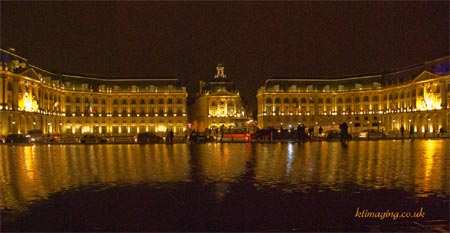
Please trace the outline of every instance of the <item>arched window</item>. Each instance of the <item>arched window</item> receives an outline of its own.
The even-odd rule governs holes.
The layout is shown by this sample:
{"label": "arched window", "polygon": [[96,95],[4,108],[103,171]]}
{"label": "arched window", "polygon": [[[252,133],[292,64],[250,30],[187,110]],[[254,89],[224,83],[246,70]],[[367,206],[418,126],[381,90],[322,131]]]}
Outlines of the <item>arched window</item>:
{"label": "arched window", "polygon": [[266,98],[266,104],[272,104],[272,99],[270,98]]}

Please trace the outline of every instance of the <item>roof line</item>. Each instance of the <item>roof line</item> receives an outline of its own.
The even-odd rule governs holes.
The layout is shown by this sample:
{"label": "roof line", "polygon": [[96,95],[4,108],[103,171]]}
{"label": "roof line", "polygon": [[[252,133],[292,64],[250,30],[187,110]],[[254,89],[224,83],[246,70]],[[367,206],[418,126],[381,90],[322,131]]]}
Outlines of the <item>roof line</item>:
{"label": "roof line", "polygon": [[166,79],[160,78],[147,78],[149,79],[141,78],[130,78],[128,79],[124,77],[123,79],[117,79],[119,78],[113,79],[104,78],[88,77],[76,75],[69,75],[63,74],[60,76],[65,77],[67,77],[80,79],[84,79],[109,82],[114,82],[133,81],[179,81],[179,79],[175,78]]}
{"label": "roof line", "polygon": [[0,47],[0,51],[4,52],[8,54],[19,58],[24,60],[28,62],[28,59],[27,59],[16,54],[11,52],[4,49],[1,49]]}
{"label": "roof line", "polygon": [[51,75],[58,75],[60,74],[54,73],[52,72],[41,68],[33,65],[29,64],[29,67],[35,69],[45,72]]}
{"label": "roof line", "polygon": [[275,78],[270,78],[266,81],[316,81],[335,82],[353,80],[368,79],[373,78],[382,77],[382,75],[373,75],[371,76],[362,76],[346,78],[335,79],[327,78],[322,79],[318,78],[279,78],[281,79]]}
{"label": "roof line", "polygon": [[428,65],[432,64],[441,60],[450,59],[450,55],[447,55],[442,57],[436,58],[432,60],[426,61],[424,63],[411,65],[392,70],[392,71],[384,73],[372,73],[358,74],[354,74],[335,76],[318,76],[304,77],[294,78],[292,79],[287,77],[279,76],[281,78],[276,78],[277,76],[269,76],[269,80],[273,77],[277,80],[283,80],[283,78],[290,80],[306,80],[313,81],[311,80],[318,81],[330,81],[349,80],[354,79],[369,78],[387,76],[409,71],[415,69],[426,67]]}

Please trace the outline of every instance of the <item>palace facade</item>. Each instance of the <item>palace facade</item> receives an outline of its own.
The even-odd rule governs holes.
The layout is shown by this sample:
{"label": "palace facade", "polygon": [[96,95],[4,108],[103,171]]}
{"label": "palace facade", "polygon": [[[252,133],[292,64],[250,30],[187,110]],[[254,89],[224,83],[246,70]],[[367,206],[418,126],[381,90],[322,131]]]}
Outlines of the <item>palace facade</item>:
{"label": "palace facade", "polygon": [[214,130],[223,126],[229,129],[244,129],[249,118],[247,107],[234,84],[226,75],[222,64],[218,64],[216,68],[217,74],[212,78],[206,81],[200,81],[199,91],[192,109],[192,128],[198,131]]}
{"label": "palace facade", "polygon": [[26,134],[29,130],[40,129],[45,133],[57,133],[77,135],[85,133],[93,133],[107,135],[126,135],[149,131],[161,134],[171,129],[177,134],[182,134],[187,128],[187,92],[185,87],[180,86],[179,80],[174,78],[116,78],[110,77],[106,78],[61,74],[55,74],[29,64],[26,59],[6,50],[1,50],[0,91],[0,134],[4,135],[14,133]]}
{"label": "palace facade", "polygon": [[[217,64],[217,74],[207,81],[201,81],[195,102],[190,108],[188,113],[186,88],[181,86],[178,79],[171,77],[145,78],[121,78],[85,76],[53,73],[29,64],[28,60],[10,51],[1,49],[0,86],[0,135],[15,133],[25,134],[31,129],[40,129],[45,133],[58,133],[70,135],[79,135],[85,133],[93,133],[107,135],[132,135],[141,132],[154,132],[160,135],[171,129],[178,135],[189,129],[200,131],[219,129],[222,125],[228,129],[246,129],[251,118],[246,104],[233,83],[225,74],[223,64]],[[417,134],[435,134],[442,128],[445,132],[450,132],[450,85],[449,56],[388,73],[327,78],[307,77],[272,77],[266,80],[264,86],[259,89],[257,95],[257,123],[259,128],[295,128],[300,124],[324,129],[338,129],[339,124],[345,121],[350,125],[350,132],[358,132],[364,129],[371,128],[397,133],[402,124],[408,131],[411,124]]]}
{"label": "palace facade", "polygon": [[264,86],[259,89],[257,94],[258,112],[258,127],[263,128],[273,127],[278,128],[295,128],[300,124],[307,126],[314,126],[316,130],[321,126],[324,130],[331,129],[339,129],[339,123],[348,122],[350,132],[358,132],[364,129],[371,128],[393,133],[397,132],[402,124],[408,132],[412,124],[415,133],[437,133],[441,128],[448,132],[450,119],[450,90],[449,57],[444,57],[423,64],[384,74],[380,74],[340,77],[326,78],[314,78],[272,77],[266,81]]}

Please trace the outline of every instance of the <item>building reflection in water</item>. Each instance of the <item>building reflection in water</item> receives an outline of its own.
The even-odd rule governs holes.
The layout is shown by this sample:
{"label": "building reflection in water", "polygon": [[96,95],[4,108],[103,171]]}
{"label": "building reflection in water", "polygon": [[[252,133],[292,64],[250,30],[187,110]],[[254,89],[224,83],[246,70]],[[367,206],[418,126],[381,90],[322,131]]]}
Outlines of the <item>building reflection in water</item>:
{"label": "building reflection in water", "polygon": [[191,154],[197,157],[198,165],[198,169],[197,171],[202,183],[213,185],[216,201],[221,201],[230,191],[231,185],[240,181],[246,172],[246,166],[250,159],[253,153],[251,144],[242,143],[232,144],[211,143],[213,144],[195,145],[191,146]]}
{"label": "building reflection in water", "polygon": [[254,144],[246,143],[224,144],[217,143],[194,145],[181,144],[169,145],[78,145],[0,146],[0,173],[1,185],[0,210],[25,210],[30,203],[47,198],[54,193],[91,187],[106,188],[117,185],[130,185],[145,183],[153,185],[186,182],[194,184],[200,184],[199,188],[211,188],[219,202],[231,192],[240,192],[249,185],[258,189],[280,189],[289,192],[307,192],[312,189],[357,192],[363,189],[369,190],[380,189],[400,189],[417,196],[440,195],[449,195],[449,180],[450,148],[447,140],[386,141],[366,141],[350,142],[348,147],[342,147],[340,143],[331,142],[298,144],[281,143],[273,144]]}
{"label": "building reflection in water", "polygon": [[257,186],[276,187],[291,191],[307,191],[314,188],[323,189],[330,189],[338,191],[359,191],[357,190],[349,190],[349,185],[370,190],[383,188],[390,189],[401,189],[419,196],[434,194],[449,195],[449,179],[448,170],[450,162],[449,153],[450,149],[447,141],[433,140],[417,140],[413,141],[363,141],[350,143],[348,147],[343,147],[338,143],[307,143],[303,145],[291,144],[255,145],[260,153],[257,155],[255,173]]}
{"label": "building reflection in water", "polygon": [[168,147],[164,145],[148,145],[144,146],[132,145],[119,145],[115,146],[109,145],[69,145],[61,146],[55,145],[49,146],[42,145],[38,146],[0,146],[0,162],[1,192],[0,205],[1,209],[14,209],[19,210],[25,208],[29,202],[47,198],[51,193],[87,186],[93,186],[97,185],[101,187],[146,182],[186,182],[190,180],[189,152],[185,145],[175,145]]}

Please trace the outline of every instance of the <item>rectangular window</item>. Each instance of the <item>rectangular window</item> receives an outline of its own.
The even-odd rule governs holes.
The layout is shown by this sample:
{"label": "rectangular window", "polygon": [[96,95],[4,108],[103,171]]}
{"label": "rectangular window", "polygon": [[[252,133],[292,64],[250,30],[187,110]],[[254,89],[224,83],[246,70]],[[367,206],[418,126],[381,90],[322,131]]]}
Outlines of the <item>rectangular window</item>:
{"label": "rectangular window", "polygon": [[119,134],[119,127],[117,126],[112,126],[112,133],[115,134]]}
{"label": "rectangular window", "polygon": [[122,126],[121,129],[121,133],[124,134],[128,134],[128,127],[126,126]]}
{"label": "rectangular window", "polygon": [[373,107],[374,112],[375,111],[379,111],[379,109],[378,104],[374,104]]}
{"label": "rectangular window", "polygon": [[146,126],[142,126],[142,124],[139,128],[139,132],[142,133],[142,132],[146,132]]}

